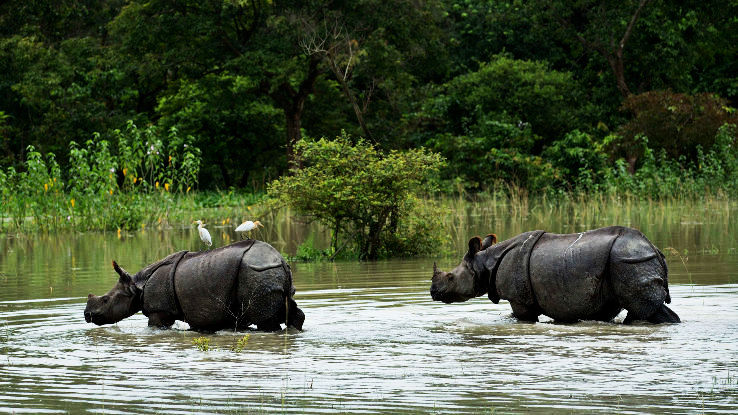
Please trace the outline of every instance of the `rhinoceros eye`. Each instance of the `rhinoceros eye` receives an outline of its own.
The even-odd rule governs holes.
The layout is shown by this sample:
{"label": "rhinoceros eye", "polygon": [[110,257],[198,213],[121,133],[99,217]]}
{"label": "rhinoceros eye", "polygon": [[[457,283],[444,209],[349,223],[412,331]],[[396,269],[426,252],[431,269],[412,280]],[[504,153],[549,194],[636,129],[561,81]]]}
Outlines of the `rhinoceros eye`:
{"label": "rhinoceros eye", "polygon": [[449,273],[448,280],[449,281],[453,281],[454,279],[454,275],[450,274]]}
{"label": "rhinoceros eye", "polygon": [[103,303],[107,303],[109,301],[109,297],[107,296],[103,296],[102,299]]}

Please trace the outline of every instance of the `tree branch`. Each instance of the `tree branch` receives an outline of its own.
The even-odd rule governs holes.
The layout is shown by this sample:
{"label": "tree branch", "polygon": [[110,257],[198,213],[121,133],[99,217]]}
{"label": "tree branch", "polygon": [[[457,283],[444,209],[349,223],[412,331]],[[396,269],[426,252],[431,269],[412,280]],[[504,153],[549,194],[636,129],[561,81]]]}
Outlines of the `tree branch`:
{"label": "tree branch", "polygon": [[622,38],[619,43],[619,49],[622,51],[632,32],[632,30],[638,18],[640,13],[643,8],[650,0],[641,0],[637,9],[631,18],[631,19]]}

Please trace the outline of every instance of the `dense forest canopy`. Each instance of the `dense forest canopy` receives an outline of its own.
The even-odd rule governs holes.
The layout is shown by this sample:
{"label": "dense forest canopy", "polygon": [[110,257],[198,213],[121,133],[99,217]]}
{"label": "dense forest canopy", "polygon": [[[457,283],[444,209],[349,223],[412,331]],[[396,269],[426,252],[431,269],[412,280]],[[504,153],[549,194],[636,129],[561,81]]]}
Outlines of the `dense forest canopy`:
{"label": "dense forest canopy", "polygon": [[69,172],[70,141],[113,140],[130,122],[157,134],[166,145],[172,130],[180,137],[189,137],[202,154],[199,188],[262,187],[286,171],[299,138],[336,137],[342,131],[367,140],[385,151],[426,147],[447,158],[444,178],[461,180],[467,187],[483,189],[491,178],[531,187],[573,185],[576,175],[593,173],[619,159],[632,175],[644,164],[651,149],[684,166],[712,148],[719,127],[735,122],[738,103],[738,1],[590,0],[565,1],[399,0],[318,1],[250,0],[53,1],[9,0],[0,5],[0,167],[22,169],[28,144],[45,154],[54,152],[63,172]]}

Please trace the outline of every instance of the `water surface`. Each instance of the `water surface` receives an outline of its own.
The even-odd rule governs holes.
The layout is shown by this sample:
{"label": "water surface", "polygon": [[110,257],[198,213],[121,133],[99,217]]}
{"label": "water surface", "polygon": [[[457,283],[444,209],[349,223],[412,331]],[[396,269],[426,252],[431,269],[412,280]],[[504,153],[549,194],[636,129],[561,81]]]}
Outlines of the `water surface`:
{"label": "water surface", "polygon": [[[584,322],[560,325],[544,318],[537,325],[515,322],[505,300],[496,306],[483,297],[461,304],[446,305],[432,302],[428,293],[433,259],[305,264],[293,264],[298,303],[306,315],[304,332],[252,333],[242,351],[232,350],[244,334],[227,331],[209,334],[211,351],[200,351],[191,342],[202,334],[189,331],[183,322],[170,330],[150,329],[140,313],[115,325],[99,327],[85,323],[82,313],[87,292],[104,293],[116,280],[109,263],[114,259],[131,272],[176,250],[200,249],[195,228],[140,232],[128,235],[104,234],[13,236],[0,239],[0,412],[21,413],[214,413],[288,412],[293,413],[395,413],[426,412],[449,413],[735,413],[738,409],[738,246],[732,221],[701,221],[679,216],[664,219],[630,214],[629,224],[641,228],[658,247],[674,249],[668,257],[673,309],[683,320],[682,325],[622,325],[623,312],[614,323]],[[470,231],[451,235],[459,249],[453,256],[437,259],[444,270],[456,264],[469,235],[494,231],[503,239],[523,230],[542,228],[545,214],[511,222],[476,209],[464,225]],[[607,219],[585,220],[557,220],[552,230],[564,233],[607,224]],[[210,228],[217,246],[237,238],[229,228]],[[279,249],[294,249],[281,233],[263,235]]]}

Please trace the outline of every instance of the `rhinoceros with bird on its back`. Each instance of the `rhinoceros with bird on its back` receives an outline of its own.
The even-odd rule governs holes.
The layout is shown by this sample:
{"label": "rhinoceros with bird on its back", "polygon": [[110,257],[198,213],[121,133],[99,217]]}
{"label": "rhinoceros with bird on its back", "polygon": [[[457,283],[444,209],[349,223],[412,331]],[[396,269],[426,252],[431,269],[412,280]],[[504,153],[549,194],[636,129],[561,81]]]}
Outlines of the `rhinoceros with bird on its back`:
{"label": "rhinoceros with bird on its back", "polygon": [[113,266],[119,277],[118,282],[109,292],[101,296],[89,294],[84,314],[86,321],[99,325],[115,323],[140,311],[148,317],[148,326],[169,327],[177,320],[185,321],[193,330],[212,331],[223,329],[244,329],[253,324],[260,330],[271,331],[280,330],[283,323],[301,330],[305,317],[293,298],[295,292],[290,268],[281,255],[270,244],[250,239],[213,250],[201,252],[178,252],[148,266],[132,276],[113,261]]}
{"label": "rhinoceros with bird on its back", "polygon": [[639,231],[628,227],[613,226],[574,234],[554,234],[538,230],[524,233],[497,244],[493,233],[484,240],[476,236],[469,241],[469,247],[460,264],[449,272],[439,271],[435,264],[430,293],[434,300],[447,303],[460,302],[486,294],[496,304],[500,299],[509,300],[514,317],[526,321],[537,321],[539,315],[546,315],[558,321],[597,320],[610,321],[624,309],[629,311],[623,323],[643,320],[655,323],[678,323],[681,319],[663,303],[671,303],[668,285],[668,270],[663,254]]}

